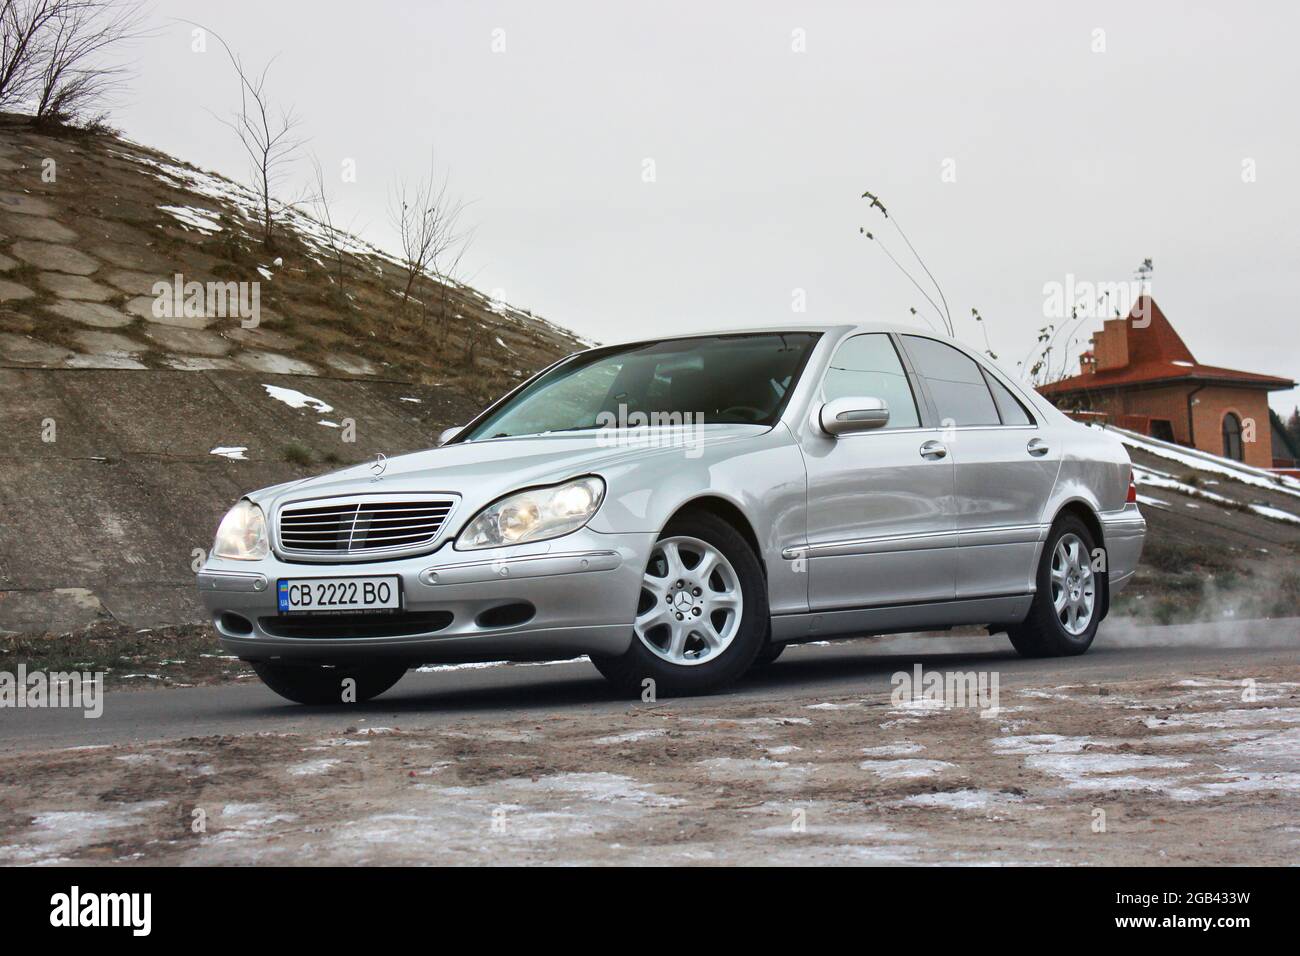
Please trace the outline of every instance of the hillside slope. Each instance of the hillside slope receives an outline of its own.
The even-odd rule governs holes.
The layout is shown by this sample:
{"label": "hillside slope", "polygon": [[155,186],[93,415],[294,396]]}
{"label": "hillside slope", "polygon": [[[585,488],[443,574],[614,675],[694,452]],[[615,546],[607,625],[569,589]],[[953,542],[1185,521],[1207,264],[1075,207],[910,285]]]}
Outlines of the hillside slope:
{"label": "hillside slope", "polygon": [[[152,151],[110,136],[37,134],[20,118],[0,116],[0,461],[0,631],[61,631],[103,620],[139,627],[201,619],[191,569],[194,549],[207,549],[219,515],[245,490],[372,458],[431,446],[440,428],[465,421],[494,394],[585,343],[556,326],[457,284],[416,283],[410,303],[401,296],[406,277],[386,255],[350,238],[341,288],[314,220],[295,212],[270,253],[260,243],[247,190]],[[245,329],[238,316],[154,314],[153,285],[178,273],[187,281],[259,282],[259,326]]]}
{"label": "hillside slope", "polygon": [[1229,460],[1118,429],[1111,429],[1125,444],[1134,464],[1140,507],[1148,522],[1148,537],[1137,576],[1116,603],[1116,613],[1147,623],[1172,623],[1294,616],[1300,604],[1300,481],[1272,476]]}

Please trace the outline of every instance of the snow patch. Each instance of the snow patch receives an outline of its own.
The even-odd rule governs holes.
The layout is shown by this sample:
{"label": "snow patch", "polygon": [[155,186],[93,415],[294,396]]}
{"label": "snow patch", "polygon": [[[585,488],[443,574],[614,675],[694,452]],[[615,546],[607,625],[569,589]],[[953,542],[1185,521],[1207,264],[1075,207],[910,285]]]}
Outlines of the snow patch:
{"label": "snow patch", "polygon": [[604,746],[627,743],[664,736],[668,732],[664,729],[642,729],[598,738],[593,740],[593,744]]}
{"label": "snow patch", "polygon": [[1070,754],[1082,752],[1087,745],[1112,747],[1110,743],[1099,741],[1087,736],[1070,737],[1054,734],[1038,734],[1034,735],[1004,737],[993,740],[993,747],[1001,755],[1057,754]]}
{"label": "snow patch", "polygon": [[908,797],[900,801],[900,805],[930,807],[951,810],[983,811],[991,809],[1000,804],[1023,802],[1024,797],[1013,794],[994,793],[986,791],[965,789],[964,790],[919,794]]}
{"label": "snow patch", "polygon": [[301,763],[288,767],[286,773],[295,776],[315,776],[327,774],[338,765],[338,760],[322,758]]}
{"label": "snow patch", "polygon": [[174,206],[160,205],[158,208],[172,216],[185,228],[201,232],[205,235],[212,235],[222,230],[219,213],[193,206]]}
{"label": "snow patch", "polygon": [[897,759],[895,760],[870,760],[860,763],[860,769],[867,770],[886,780],[913,779],[934,775],[948,769],[954,769],[954,765],[945,761],[922,759]]}
{"label": "snow patch", "polygon": [[1149,728],[1186,727],[1225,728],[1274,723],[1300,723],[1300,708],[1283,708],[1261,707],[1257,708],[1245,708],[1145,718],[1144,723]]}
{"label": "snow patch", "polygon": [[901,757],[921,752],[925,749],[922,745],[912,742],[901,742],[897,743],[863,748],[861,752],[864,756],[881,757]]}
{"label": "snow patch", "polygon": [[1185,448],[1112,426],[1106,426],[1105,430],[1113,432],[1124,444],[1179,463],[1191,468],[1224,475],[1246,484],[1267,488],[1300,497],[1300,480],[1288,476],[1274,475],[1266,471],[1208,453]]}
{"label": "snow patch", "polygon": [[322,414],[334,411],[333,407],[321,400],[294,389],[267,384],[263,384],[263,387],[271,397],[286,404],[292,408],[298,409],[310,407],[315,411]]}
{"label": "snow patch", "polygon": [[1061,778],[1073,789],[1096,790],[1127,789],[1166,789],[1173,783],[1169,780],[1116,775],[1134,771],[1180,769],[1189,766],[1187,761],[1174,758],[1135,754],[1059,753],[1032,754],[1025,759],[1026,767]]}
{"label": "snow patch", "polygon": [[1224,779],[1174,788],[1169,791],[1169,796],[1179,801],[1193,801],[1210,797],[1242,793],[1281,791],[1294,794],[1300,787],[1300,773],[1288,772],[1249,772],[1229,770],[1219,776]]}

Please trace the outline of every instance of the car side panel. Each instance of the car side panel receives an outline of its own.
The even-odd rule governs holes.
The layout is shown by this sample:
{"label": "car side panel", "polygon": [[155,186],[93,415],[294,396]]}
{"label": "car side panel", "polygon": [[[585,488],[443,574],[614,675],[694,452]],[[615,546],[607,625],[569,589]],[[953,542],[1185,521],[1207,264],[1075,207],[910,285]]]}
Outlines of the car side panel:
{"label": "car side panel", "polygon": [[942,438],[939,429],[876,430],[832,439],[809,432],[802,446],[809,477],[808,545],[796,560],[807,560],[811,608],[821,610],[951,599],[955,592],[956,542],[953,508],[954,469],[949,459],[927,459],[920,454],[925,443]]}
{"label": "car side panel", "polygon": [[1147,526],[1137,506],[1126,502],[1131,463],[1128,453],[1120,441],[1103,430],[1082,425],[1061,417],[1063,423],[1056,427],[1062,437],[1063,455],[1057,481],[1043,512],[1042,520],[1046,528],[1065,507],[1076,503],[1085,506],[1097,516],[1102,528],[1105,559],[1112,595],[1118,592],[1134,574],[1140,556]]}
{"label": "car side panel", "polygon": [[762,435],[739,442],[717,442],[698,447],[667,449],[652,457],[644,457],[634,464],[614,464],[601,470],[609,489],[594,529],[614,532],[661,531],[674,514],[691,503],[713,498],[726,502],[742,514],[757,538],[760,558],[768,577],[769,601],[773,614],[808,610],[808,577],[800,563],[782,559],[783,551],[802,546],[806,541],[808,485],[803,459],[788,429],[780,424]]}
{"label": "car side panel", "polygon": [[[1061,460],[1059,443],[1050,428],[1016,427],[958,429],[950,446],[955,461],[958,546],[957,597],[964,598],[1027,592],[1033,589],[1037,553],[1044,531],[1041,514],[1057,480]],[[1031,456],[1026,449],[1029,441],[1037,439],[1049,447],[1041,458]]]}

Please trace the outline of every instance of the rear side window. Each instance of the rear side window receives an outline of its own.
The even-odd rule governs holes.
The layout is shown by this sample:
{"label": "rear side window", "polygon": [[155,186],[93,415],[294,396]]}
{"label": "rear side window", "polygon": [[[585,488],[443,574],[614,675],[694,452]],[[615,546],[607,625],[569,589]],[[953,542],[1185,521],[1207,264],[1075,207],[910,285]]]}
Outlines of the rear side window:
{"label": "rear side window", "polygon": [[934,400],[941,424],[963,426],[1000,425],[1001,421],[997,408],[978,364],[956,348],[935,340],[904,334],[906,347],[918,374],[926,383]]}
{"label": "rear side window", "polygon": [[991,375],[985,375],[992,392],[1004,425],[1033,425],[1033,420],[1021,403],[1008,388]]}
{"label": "rear side window", "polygon": [[827,401],[845,397],[870,397],[882,399],[887,403],[890,414],[886,428],[918,427],[919,423],[916,402],[899,357],[887,334],[873,333],[853,336],[841,344],[834,356],[823,383],[823,394]]}

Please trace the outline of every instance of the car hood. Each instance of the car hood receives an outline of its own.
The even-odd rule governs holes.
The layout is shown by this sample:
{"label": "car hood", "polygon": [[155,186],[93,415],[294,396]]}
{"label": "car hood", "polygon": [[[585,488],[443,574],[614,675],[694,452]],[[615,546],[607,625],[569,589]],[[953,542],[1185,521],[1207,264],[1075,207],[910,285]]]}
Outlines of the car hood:
{"label": "car hood", "polygon": [[458,525],[486,504],[517,489],[553,483],[658,456],[688,453],[695,458],[727,453],[726,446],[761,436],[770,430],[767,426],[736,424],[714,424],[693,428],[644,429],[635,433],[606,431],[575,432],[458,443],[354,466],[332,473],[263,489],[246,496],[269,513],[283,504],[325,497],[360,494],[394,496],[413,493],[445,493],[462,499],[455,518]]}

